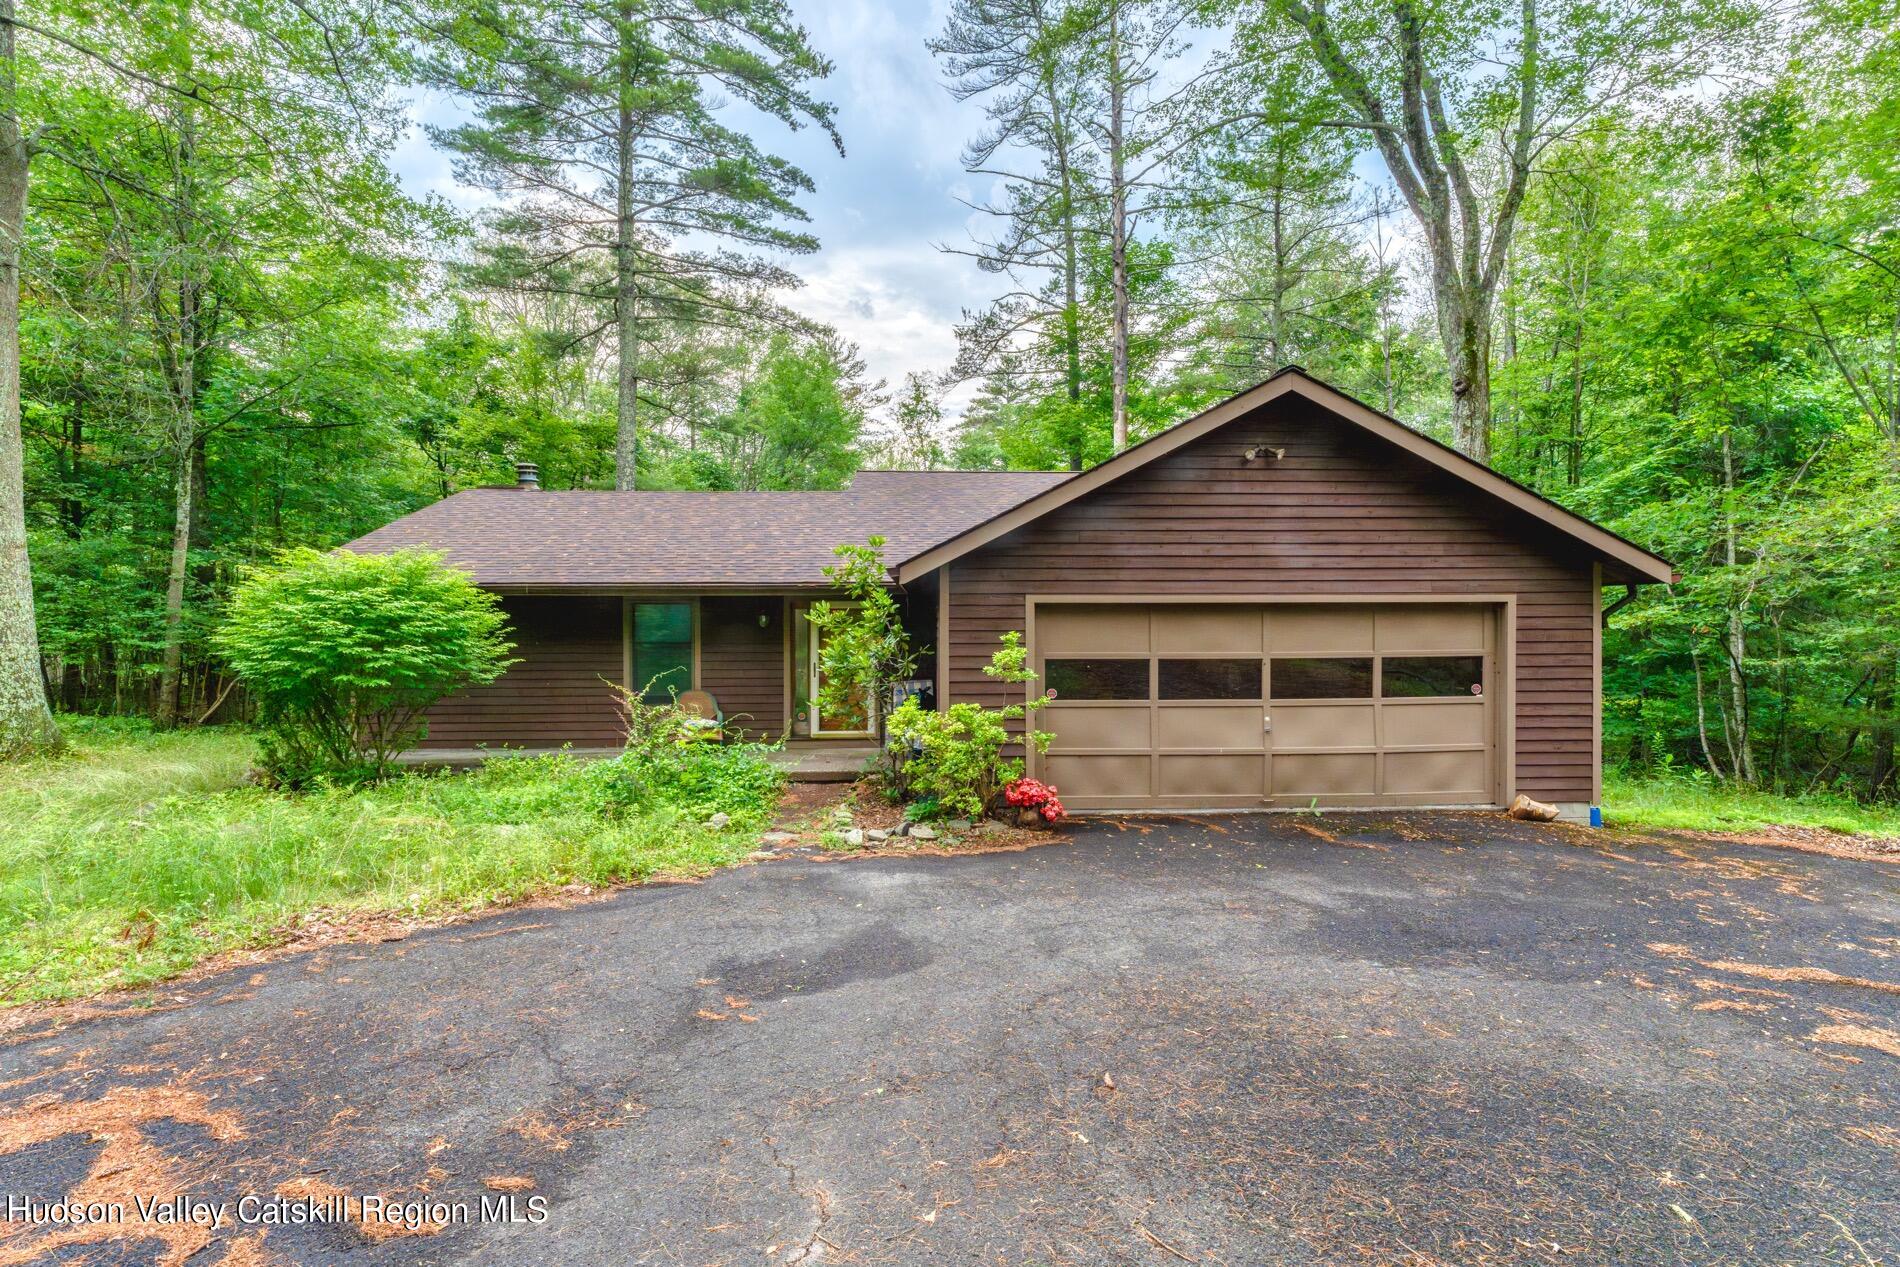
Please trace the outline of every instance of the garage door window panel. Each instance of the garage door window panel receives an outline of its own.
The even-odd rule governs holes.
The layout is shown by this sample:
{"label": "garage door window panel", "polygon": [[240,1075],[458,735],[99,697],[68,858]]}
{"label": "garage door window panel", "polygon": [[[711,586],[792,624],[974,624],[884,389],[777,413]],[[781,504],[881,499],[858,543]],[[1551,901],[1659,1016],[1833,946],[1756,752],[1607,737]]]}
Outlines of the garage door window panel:
{"label": "garage door window panel", "polygon": [[1262,659],[1256,658],[1165,658],[1158,661],[1158,697],[1165,701],[1200,701],[1255,700],[1262,698]]}
{"label": "garage door window panel", "polygon": [[1381,696],[1389,698],[1470,698],[1483,695],[1483,657],[1479,655],[1427,656],[1388,656],[1383,657],[1381,679]]}
{"label": "garage door window panel", "polygon": [[1045,662],[1043,686],[1054,693],[1054,699],[1070,702],[1145,700],[1150,697],[1150,662],[1146,657],[1138,659],[1128,658],[1049,659]]}
{"label": "garage door window panel", "polygon": [[1274,700],[1338,699],[1370,699],[1373,695],[1373,659],[1369,657],[1310,658],[1306,657],[1274,657],[1271,662],[1270,688]]}

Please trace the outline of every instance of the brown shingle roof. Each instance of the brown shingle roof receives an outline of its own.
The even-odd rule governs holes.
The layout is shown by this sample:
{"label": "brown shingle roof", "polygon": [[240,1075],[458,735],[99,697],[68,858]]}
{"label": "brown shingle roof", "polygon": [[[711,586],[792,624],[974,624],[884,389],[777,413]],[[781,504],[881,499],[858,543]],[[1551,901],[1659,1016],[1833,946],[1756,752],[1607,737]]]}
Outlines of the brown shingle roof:
{"label": "brown shingle roof", "polygon": [[505,589],[670,587],[716,589],[824,587],[823,567],[836,562],[834,547],[880,534],[887,539],[886,558],[895,563],[950,538],[1069,478],[1066,473],[958,471],[863,471],[847,490],[835,492],[564,492],[482,488],[458,493],[349,543],[348,548],[369,554],[417,545],[439,550],[483,585]]}

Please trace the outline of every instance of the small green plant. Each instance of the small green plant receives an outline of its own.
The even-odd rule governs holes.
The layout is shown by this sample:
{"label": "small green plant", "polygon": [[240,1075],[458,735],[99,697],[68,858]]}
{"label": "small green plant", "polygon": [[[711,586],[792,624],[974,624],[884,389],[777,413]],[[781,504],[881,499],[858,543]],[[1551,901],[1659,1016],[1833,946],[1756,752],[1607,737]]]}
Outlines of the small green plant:
{"label": "small green plant", "polygon": [[213,643],[256,700],[261,730],[260,763],[281,785],[300,786],[317,782],[359,783],[387,778],[395,756],[424,737],[426,709],[455,691],[496,680],[511,663],[505,621],[495,596],[478,588],[466,574],[443,565],[440,555],[412,549],[379,556],[300,549],[287,552],[274,566],[254,571],[239,584]]}
{"label": "small green plant", "polygon": [[[848,603],[836,606],[822,601],[811,604],[807,617],[821,640],[819,705],[828,716],[849,717],[867,706],[875,710],[894,684],[913,675],[919,658],[903,626],[901,611],[888,586],[889,574],[881,553],[886,539],[872,535],[864,546],[842,545],[833,551],[842,561],[823,570],[834,585],[848,596]],[[865,729],[874,729],[876,717],[870,717]]]}
{"label": "small green plant", "polygon": [[[1044,701],[1040,698],[994,710],[966,700],[936,711],[923,709],[915,700],[907,700],[888,720],[889,743],[906,788],[919,805],[932,805],[937,814],[952,813],[973,818],[982,817],[995,802],[1004,785],[1021,776],[1025,762],[1002,754],[1018,738],[1009,731],[1009,722],[1022,720]],[[1034,680],[1019,632],[1006,631],[985,672],[990,677],[1012,684]],[[1021,739],[1044,752],[1053,736],[1031,729]]]}

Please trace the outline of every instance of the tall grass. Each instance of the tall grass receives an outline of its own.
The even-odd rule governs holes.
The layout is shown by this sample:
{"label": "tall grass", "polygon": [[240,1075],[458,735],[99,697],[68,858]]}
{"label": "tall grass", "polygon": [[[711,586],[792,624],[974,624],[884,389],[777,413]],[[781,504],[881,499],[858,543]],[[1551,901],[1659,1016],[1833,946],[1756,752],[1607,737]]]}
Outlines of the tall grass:
{"label": "tall grass", "polygon": [[1674,775],[1637,778],[1606,770],[1603,795],[1605,819],[1609,825],[1734,832],[1756,831],[1779,825],[1818,827],[1840,832],[1887,838],[1900,838],[1900,805],[1864,805],[1845,797],[1820,794],[1793,798],[1717,783],[1711,778]]}
{"label": "tall grass", "polygon": [[[628,772],[621,763],[584,763],[566,756],[504,759],[469,774],[409,774],[379,786],[289,793],[245,785],[252,744],[242,732],[197,731],[158,735],[132,725],[68,725],[69,753],[0,769],[0,1003],[64,997],[159,980],[221,950],[270,943],[300,916],[319,909],[422,914],[501,902],[562,885],[702,874],[748,853],[771,806],[774,775],[758,775],[756,754],[713,757],[743,768],[742,778],[712,782],[687,801],[627,796]],[[713,832],[703,822],[717,808],[734,816],[728,829]]]}

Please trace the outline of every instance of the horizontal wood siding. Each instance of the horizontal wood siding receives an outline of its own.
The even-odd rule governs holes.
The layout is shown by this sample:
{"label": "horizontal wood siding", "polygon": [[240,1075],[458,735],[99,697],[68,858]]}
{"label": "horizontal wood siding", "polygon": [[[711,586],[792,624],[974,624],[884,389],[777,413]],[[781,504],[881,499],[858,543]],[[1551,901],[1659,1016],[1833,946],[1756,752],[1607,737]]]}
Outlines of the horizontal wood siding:
{"label": "horizontal wood siding", "polygon": [[776,597],[702,598],[700,606],[700,687],[713,695],[725,715],[742,735],[753,738],[777,738],[785,728],[784,684],[785,660],[783,601]]}
{"label": "horizontal wood siding", "polygon": [[[1518,599],[1514,686],[1517,790],[1548,801],[1589,802],[1593,792],[1593,596],[1591,562],[1573,545],[1522,513],[1483,504],[1469,487],[1305,402],[1282,399],[954,562],[951,595],[948,678],[952,700],[977,700],[995,707],[1020,698],[1020,688],[998,683],[982,673],[1004,630],[1023,630],[1028,594],[1379,594],[1514,594]],[[1246,463],[1243,454],[1259,443],[1286,449],[1284,459]]]}
{"label": "horizontal wood siding", "polygon": [[620,598],[510,597],[501,600],[510,624],[516,664],[497,681],[444,700],[429,711],[425,748],[464,748],[478,746],[618,746],[623,737],[616,696],[609,683],[619,683],[624,675],[622,606]]}

